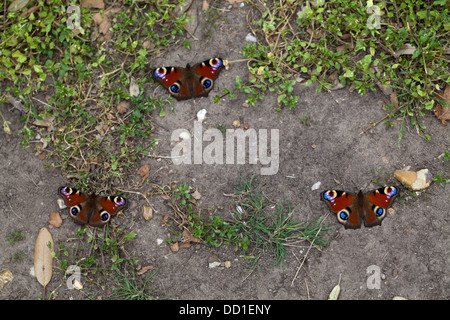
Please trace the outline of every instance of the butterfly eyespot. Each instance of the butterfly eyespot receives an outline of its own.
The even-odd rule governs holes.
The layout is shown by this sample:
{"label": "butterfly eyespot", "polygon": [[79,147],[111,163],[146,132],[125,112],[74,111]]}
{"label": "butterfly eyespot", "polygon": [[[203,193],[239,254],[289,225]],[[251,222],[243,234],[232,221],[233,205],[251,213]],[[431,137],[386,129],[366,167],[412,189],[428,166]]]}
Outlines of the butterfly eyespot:
{"label": "butterfly eyespot", "polygon": [[155,77],[160,78],[164,76],[166,73],[167,75],[167,69],[164,67],[160,67],[162,68],[158,68],[154,70],[154,75]]}
{"label": "butterfly eyespot", "polygon": [[70,210],[70,214],[73,216],[79,215],[77,214],[80,212],[80,208],[77,206],[73,206],[75,207],[71,207]]}
{"label": "butterfly eyespot", "polygon": [[102,212],[104,213],[101,213],[100,217],[103,222],[107,222],[109,220],[110,216],[110,214],[105,211]]}
{"label": "butterfly eyespot", "polygon": [[126,199],[122,197],[117,196],[117,198],[116,196],[113,200],[116,204],[121,205],[125,205],[126,201]]}
{"label": "butterfly eyespot", "polygon": [[204,89],[207,89],[211,87],[212,85],[212,80],[211,80],[207,78],[206,78],[202,80],[202,85]]}
{"label": "butterfly eyespot", "polygon": [[387,195],[392,197],[393,196],[397,194],[397,188],[395,187],[387,187],[384,189],[384,193]]}
{"label": "butterfly eyespot", "polygon": [[344,221],[349,219],[349,215],[347,210],[343,210],[339,212],[338,215],[338,216],[340,220],[344,220]]}
{"label": "butterfly eyespot", "polygon": [[375,213],[377,217],[378,217],[382,216],[385,212],[386,211],[382,208],[377,206],[374,206],[373,210]]}
{"label": "butterfly eyespot", "polygon": [[327,191],[323,194],[323,198],[327,200],[331,200],[335,198],[336,198],[337,194],[338,193],[334,190],[329,190]]}
{"label": "butterfly eyespot", "polygon": [[171,85],[169,89],[172,93],[176,93],[175,94],[180,92],[180,85],[177,83],[173,84],[172,87]]}
{"label": "butterfly eyespot", "polygon": [[223,63],[222,59],[218,58],[214,58],[209,60],[209,64],[213,67],[218,68],[222,66],[223,64]]}
{"label": "butterfly eyespot", "polygon": [[72,188],[68,187],[62,187],[60,190],[60,191],[62,194],[67,196],[68,195],[74,194],[73,193],[73,192]]}

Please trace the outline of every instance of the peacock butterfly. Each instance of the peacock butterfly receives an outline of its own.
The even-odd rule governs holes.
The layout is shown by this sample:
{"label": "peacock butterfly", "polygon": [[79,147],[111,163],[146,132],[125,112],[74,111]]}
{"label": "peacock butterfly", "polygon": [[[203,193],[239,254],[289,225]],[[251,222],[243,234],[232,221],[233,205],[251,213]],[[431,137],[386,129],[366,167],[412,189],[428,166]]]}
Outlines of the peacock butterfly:
{"label": "peacock butterfly", "polygon": [[99,197],[95,195],[87,195],[76,189],[65,186],[58,188],[58,194],[64,198],[66,205],[70,207],[69,215],[77,223],[83,225],[88,224],[95,227],[102,227],[119,211],[127,206],[127,201],[125,198],[118,196]]}
{"label": "peacock butterfly", "polygon": [[398,195],[398,189],[393,186],[388,187],[382,187],[368,193],[364,193],[360,190],[358,194],[354,194],[343,191],[333,190],[326,190],[321,193],[321,199],[326,202],[330,209],[337,214],[337,219],[345,228],[356,229],[361,227],[362,222],[364,222],[365,227],[372,227],[380,224],[386,215],[386,209],[390,206],[392,201]]}
{"label": "peacock butterfly", "polygon": [[209,93],[213,88],[214,82],[222,68],[224,67],[224,61],[220,58],[214,58],[202,62],[190,67],[189,63],[185,68],[177,67],[160,67],[153,70],[152,74],[155,80],[161,83],[164,87],[168,89],[171,95],[178,100],[183,100],[198,97],[207,97]]}

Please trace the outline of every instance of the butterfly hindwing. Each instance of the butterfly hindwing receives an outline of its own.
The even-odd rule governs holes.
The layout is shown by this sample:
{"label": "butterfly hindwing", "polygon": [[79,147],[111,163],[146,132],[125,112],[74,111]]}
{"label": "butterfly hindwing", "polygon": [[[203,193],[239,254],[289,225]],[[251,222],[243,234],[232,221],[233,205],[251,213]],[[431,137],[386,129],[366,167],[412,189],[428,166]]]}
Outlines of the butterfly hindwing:
{"label": "butterfly hindwing", "polygon": [[366,197],[367,201],[365,203],[366,209],[366,213],[364,223],[366,227],[370,227],[378,225],[381,225],[382,220],[386,217],[386,210],[391,204],[392,200],[396,197],[398,193],[398,189],[393,186],[388,187],[383,187],[375,190],[367,194]]}

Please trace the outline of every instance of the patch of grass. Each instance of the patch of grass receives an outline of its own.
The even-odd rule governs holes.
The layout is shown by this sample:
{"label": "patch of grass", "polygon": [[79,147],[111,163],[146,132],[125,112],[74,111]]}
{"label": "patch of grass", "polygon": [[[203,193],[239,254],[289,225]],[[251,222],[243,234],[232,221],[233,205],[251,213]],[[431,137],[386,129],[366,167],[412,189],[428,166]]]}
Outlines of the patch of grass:
{"label": "patch of grass", "polygon": [[[265,198],[262,191],[255,192],[252,187],[253,177],[248,181],[239,176],[239,184],[234,186],[237,192],[238,200],[233,211],[234,215],[234,222],[241,235],[244,239],[248,239],[248,243],[247,247],[243,247],[243,251],[248,261],[250,270],[254,270],[258,266],[261,259],[266,252],[269,252],[275,261],[273,265],[278,266],[285,263],[287,254],[286,247],[291,244],[306,241],[311,243],[317,248],[325,247],[328,227],[323,225],[321,218],[305,223],[291,220],[295,208],[291,208],[290,202],[285,201],[276,203],[274,212],[270,212],[269,204]],[[253,247],[250,254],[250,246]]]}
{"label": "patch of grass", "polygon": [[[430,139],[420,118],[431,112],[436,101],[436,92],[444,89],[446,84],[450,86],[449,60],[444,56],[444,49],[449,47],[450,22],[448,1],[403,0],[375,2],[346,1],[338,0],[309,2],[276,0],[269,3],[261,0],[250,0],[252,5],[247,17],[249,27],[256,38],[258,43],[246,45],[241,52],[249,59],[250,80],[246,81],[236,77],[236,89],[247,94],[247,104],[254,105],[264,97],[267,92],[273,92],[277,95],[278,110],[283,107],[294,108],[298,103],[298,96],[294,96],[294,88],[301,79],[305,79],[307,85],[318,83],[317,91],[330,90],[339,86],[350,86],[362,95],[382,85],[393,90],[392,100],[399,101],[386,106],[386,124],[395,125],[388,119],[397,118],[403,119],[399,131],[399,144],[406,123],[416,127],[425,139]],[[399,51],[408,45],[416,48],[408,53]],[[381,23],[375,23],[379,16]]]}
{"label": "patch of grass", "polygon": [[122,273],[119,269],[115,269],[115,271],[112,276],[117,284],[113,287],[114,294],[110,297],[114,299],[129,300],[154,300],[157,289],[151,290],[149,284],[153,277],[157,274],[158,270],[153,271],[143,279],[135,273],[134,268],[125,268]]}
{"label": "patch of grass", "polygon": [[[325,247],[328,227],[324,226],[321,218],[305,223],[291,220],[295,209],[286,201],[274,204],[268,202],[262,191],[254,191],[252,185],[253,177],[247,182],[239,175],[239,184],[235,186],[237,201],[234,206],[232,219],[225,219],[200,208],[197,208],[187,185],[181,185],[175,186],[170,206],[177,212],[173,220],[177,221],[178,228],[188,228],[193,236],[207,244],[218,247],[224,245],[232,245],[234,249],[242,252],[248,264],[248,268],[252,271],[259,266],[261,260],[265,254],[269,254],[274,260],[273,266],[278,266],[286,261],[287,247],[305,241],[312,243],[316,248]],[[175,238],[180,237],[179,232],[174,234]],[[166,188],[165,195],[171,195]],[[170,238],[170,242],[176,241]]]}

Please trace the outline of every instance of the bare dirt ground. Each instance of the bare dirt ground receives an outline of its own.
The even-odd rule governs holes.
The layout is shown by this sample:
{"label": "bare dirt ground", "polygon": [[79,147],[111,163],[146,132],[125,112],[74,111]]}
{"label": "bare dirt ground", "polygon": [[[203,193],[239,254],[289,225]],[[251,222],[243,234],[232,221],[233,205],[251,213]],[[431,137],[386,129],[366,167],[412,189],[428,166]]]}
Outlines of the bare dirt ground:
{"label": "bare dirt ground", "polygon": [[[224,98],[217,104],[212,104],[212,97],[224,87],[233,89],[236,76],[249,77],[244,62],[231,65],[228,71],[222,71],[209,97],[174,103],[176,107],[163,118],[154,115],[156,146],[152,153],[160,158],[149,156],[136,165],[136,170],[144,164],[151,164],[148,189],[152,183],[163,185],[174,181],[189,185],[203,195],[198,205],[210,208],[223,217],[229,217],[233,198],[226,195],[234,192],[233,185],[238,184],[238,173],[247,178],[255,176],[254,185],[276,201],[285,199],[298,206],[292,218],[301,221],[328,214],[328,208],[320,199],[320,191],[330,188],[355,192],[360,189],[367,191],[377,187],[371,180],[397,185],[406,195],[396,199],[393,205],[396,213],[388,216],[380,227],[345,230],[331,213],[326,222],[335,227],[330,232],[329,246],[320,251],[311,248],[302,269],[298,270],[310,244],[289,248],[285,266],[273,267],[270,257],[262,262],[260,270],[249,275],[240,253],[225,245],[217,248],[203,244],[196,244],[173,254],[167,243],[157,244],[156,239],[165,239],[170,231],[162,222],[162,215],[156,214],[152,220],[145,221],[140,212],[144,201],[135,194],[126,194],[133,205],[111,222],[125,227],[137,235],[128,251],[139,260],[142,266],[152,265],[160,269],[150,284],[158,290],[158,296],[174,299],[291,299],[295,300],[326,299],[340,278],[340,299],[392,299],[395,295],[411,299],[450,299],[450,233],[449,200],[450,186],[434,183],[423,193],[413,199],[408,198],[408,192],[392,177],[393,171],[410,165],[413,169],[428,168],[432,174],[449,173],[449,161],[445,162],[442,156],[445,150],[450,150],[450,134],[431,113],[423,119],[432,140],[426,141],[407,125],[400,148],[397,144],[398,126],[388,128],[381,124],[361,134],[368,125],[384,116],[383,105],[390,101],[379,90],[362,96],[345,88],[337,91],[316,93],[315,87],[297,86],[294,93],[301,97],[296,109],[275,113],[276,98],[269,95],[254,107],[242,106],[246,96],[239,94],[233,99]],[[0,299],[39,299],[43,294],[41,285],[29,274],[33,263],[34,242],[41,227],[48,226],[49,211],[60,211],[63,217],[62,227],[49,229],[56,244],[69,240],[78,228],[68,216],[67,210],[62,211],[57,208],[57,187],[69,183],[58,169],[44,167],[43,162],[34,155],[33,146],[25,149],[19,145],[20,113],[6,105],[0,105],[1,111],[11,123],[13,135],[9,136],[0,130],[0,270],[9,269],[15,278],[0,291]],[[192,132],[197,112],[202,109],[208,110],[203,128],[221,125],[231,129],[234,120],[255,129],[279,129],[279,171],[273,175],[260,175],[261,164],[174,165],[169,157],[173,146],[169,138],[174,130],[184,128]],[[218,56],[230,60],[242,59],[241,51],[248,31],[245,21],[247,6],[222,13],[228,18],[212,35],[213,41],[202,41],[201,26],[197,30],[198,41],[191,40],[192,49],[179,48],[149,61],[151,66],[194,63]],[[55,291],[55,299],[94,299],[105,294],[98,288],[88,293],[69,289],[63,284],[61,273],[56,270],[46,292]],[[368,283],[370,266],[379,267],[380,287],[372,288]],[[149,199],[156,210],[163,213],[170,211],[163,199],[158,196]],[[19,229],[25,233],[25,239],[11,245],[5,236]],[[209,268],[210,260],[231,261],[231,267]],[[14,252],[26,252],[21,262],[13,262]],[[299,121],[310,114],[311,124],[307,127]],[[311,188],[319,180],[322,186],[313,192]],[[156,85],[149,82],[147,91],[152,92]]]}

